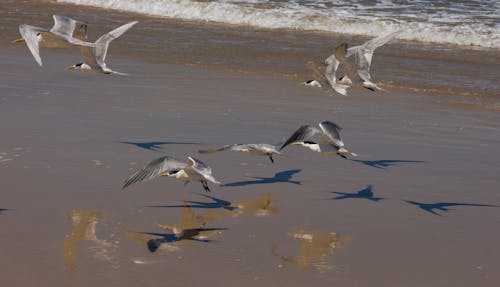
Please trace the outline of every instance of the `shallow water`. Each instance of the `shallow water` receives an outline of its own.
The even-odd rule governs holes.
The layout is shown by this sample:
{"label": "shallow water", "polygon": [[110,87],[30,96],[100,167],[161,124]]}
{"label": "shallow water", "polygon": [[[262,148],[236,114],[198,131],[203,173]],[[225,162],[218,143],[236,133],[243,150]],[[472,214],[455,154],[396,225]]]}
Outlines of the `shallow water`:
{"label": "shallow water", "polygon": [[189,20],[199,20],[274,29],[281,28],[308,31],[312,30],[368,36],[393,32],[397,30],[403,31],[397,38],[433,43],[441,43],[496,48],[500,48],[500,4],[496,1],[471,0],[451,1],[442,0],[398,1],[387,0],[383,1],[346,0],[338,1],[308,0],[289,0],[285,1],[261,0],[237,1],[229,0],[211,0],[207,1],[187,0],[170,1],[166,0],[143,1],[131,0],[114,1],[110,0],[57,0],[61,3],[69,3],[134,12],[151,15]]}

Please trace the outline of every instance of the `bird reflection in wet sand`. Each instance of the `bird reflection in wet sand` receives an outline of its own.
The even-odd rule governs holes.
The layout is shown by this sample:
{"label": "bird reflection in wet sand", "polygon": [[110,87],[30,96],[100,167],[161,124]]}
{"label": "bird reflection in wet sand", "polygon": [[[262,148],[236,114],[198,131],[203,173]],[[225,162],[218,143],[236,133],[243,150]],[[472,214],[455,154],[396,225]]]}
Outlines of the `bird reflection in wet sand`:
{"label": "bird reflection in wet sand", "polygon": [[289,235],[300,241],[299,250],[299,254],[295,256],[283,256],[278,254],[276,246],[273,246],[273,254],[280,257],[283,261],[291,263],[301,269],[307,270],[314,269],[320,271],[326,271],[332,269],[334,266],[328,263],[328,259],[333,253],[333,249],[342,247],[345,241],[344,237],[335,233],[331,233],[320,231],[299,231]]}
{"label": "bird reflection in wet sand", "polygon": [[79,241],[89,241],[93,244],[89,248],[94,258],[110,262],[113,267],[117,267],[112,255],[116,248],[116,245],[110,241],[102,239],[98,239],[96,233],[96,226],[102,218],[101,214],[99,212],[83,210],[73,210],[71,218],[72,219],[73,227],[71,234],[66,236],[63,243],[63,255],[64,265],[69,269],[73,270],[76,268],[75,259],[77,247]]}
{"label": "bird reflection in wet sand", "polygon": [[341,195],[330,199],[336,200],[347,199],[366,199],[368,200],[377,202],[384,199],[384,198],[379,197],[375,197],[373,191],[373,187],[372,185],[368,185],[367,187],[355,193],[331,192],[333,193]]}
{"label": "bird reflection in wet sand", "polygon": [[148,207],[173,208],[178,207],[185,207],[187,206],[192,208],[211,209],[216,209],[220,208],[229,210],[233,210],[235,208],[231,206],[231,202],[212,196],[207,195],[203,194],[198,195],[203,196],[211,200],[211,202],[189,201],[183,201],[184,204],[180,205],[169,205],[145,206]]}
{"label": "bird reflection in wet sand", "polygon": [[212,222],[219,219],[229,217],[252,216],[266,216],[278,214],[280,210],[276,205],[277,200],[273,194],[269,193],[264,193],[256,199],[252,200],[248,200],[231,203],[225,209],[229,211],[221,211],[209,212],[203,213],[197,216],[197,219],[202,222]]}
{"label": "bird reflection in wet sand", "polygon": [[441,214],[437,213],[435,210],[443,211],[447,211],[452,210],[450,207],[460,206],[479,207],[500,207],[500,206],[494,205],[483,204],[461,203],[446,202],[430,203],[424,203],[407,200],[403,200],[406,202],[410,204],[418,206],[421,209],[432,214],[440,216]]}
{"label": "bird reflection in wet sand", "polygon": [[207,242],[211,242],[210,238],[221,233],[221,231],[226,230],[226,228],[206,228],[206,223],[200,221],[194,212],[189,206],[182,207],[182,220],[180,224],[157,224],[161,228],[168,233],[138,232],[128,229],[126,231],[127,233],[133,240],[142,245],[145,244],[150,252],[163,251],[177,251],[190,242],[194,241]]}

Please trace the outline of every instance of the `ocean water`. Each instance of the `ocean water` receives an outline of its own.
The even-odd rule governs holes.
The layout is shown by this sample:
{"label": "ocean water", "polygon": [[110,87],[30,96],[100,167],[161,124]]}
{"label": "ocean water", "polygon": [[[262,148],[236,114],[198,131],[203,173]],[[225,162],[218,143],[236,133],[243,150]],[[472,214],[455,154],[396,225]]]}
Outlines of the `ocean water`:
{"label": "ocean water", "polygon": [[246,25],[263,28],[325,31],[337,33],[369,36],[378,35],[403,29],[398,38],[429,43],[437,43],[500,49],[500,1],[494,0],[381,0],[377,1],[353,0],[328,1],[324,0],[209,0],[198,1],[192,0],[56,0],[60,3],[69,3],[134,12],[150,15],[181,19],[210,21],[238,25]]}

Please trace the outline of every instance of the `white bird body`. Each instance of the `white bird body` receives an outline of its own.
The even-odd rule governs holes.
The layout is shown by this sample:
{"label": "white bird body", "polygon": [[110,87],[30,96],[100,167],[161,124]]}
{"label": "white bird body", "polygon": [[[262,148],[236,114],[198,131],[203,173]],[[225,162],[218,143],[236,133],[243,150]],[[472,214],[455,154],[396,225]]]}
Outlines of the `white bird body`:
{"label": "white bird body", "polygon": [[111,41],[119,37],[134,25],[138,23],[138,21],[134,21],[123,25],[103,35],[96,40],[93,47],[82,47],[81,51],[83,58],[83,62],[68,67],[68,69],[77,69],[88,72],[102,74],[113,74],[126,75],[126,74],[114,71],[107,67],[106,63],[104,62],[106,57],[108,48]]}
{"label": "white bird body", "polygon": [[22,37],[13,41],[13,43],[21,42],[25,41],[29,49],[38,64],[42,67],[42,62],[39,50],[40,47],[49,48],[65,48],[77,45],[94,47],[96,44],[84,41],[87,36],[87,25],[83,23],[65,16],[57,15],[53,15],[54,25],[50,30],[29,25],[23,24],[19,26],[19,31]]}
{"label": "white bird body", "polygon": [[201,182],[205,190],[209,192],[208,181],[219,185],[222,184],[213,177],[211,168],[206,165],[202,162],[192,157],[188,157],[188,162],[183,162],[167,156],[163,156],[152,161],[125,180],[123,188],[125,188],[132,184],[145,180],[149,180],[161,176],[171,177],[184,182],[186,184],[190,182]]}
{"label": "white bird body", "polygon": [[[358,155],[345,149],[343,140],[340,135],[341,127],[334,123],[329,121],[323,121],[319,123],[319,129],[309,125],[302,126],[293,133],[282,145],[279,150],[281,150],[290,144],[296,145],[308,148],[313,151],[325,154],[330,154],[332,153],[340,156],[344,158],[348,155],[356,156]],[[319,136],[319,141],[313,141],[318,134]]]}
{"label": "white bird body", "polygon": [[307,66],[313,73],[314,80],[309,80],[301,84],[307,86],[318,87],[323,89],[326,91],[332,91],[336,92],[345,96],[347,95],[347,89],[349,86],[336,82],[335,77],[336,66],[338,66],[338,62],[336,63],[334,62],[334,58],[330,57],[325,60],[326,68],[324,74],[321,70],[316,63],[312,62],[312,61],[307,63]]}

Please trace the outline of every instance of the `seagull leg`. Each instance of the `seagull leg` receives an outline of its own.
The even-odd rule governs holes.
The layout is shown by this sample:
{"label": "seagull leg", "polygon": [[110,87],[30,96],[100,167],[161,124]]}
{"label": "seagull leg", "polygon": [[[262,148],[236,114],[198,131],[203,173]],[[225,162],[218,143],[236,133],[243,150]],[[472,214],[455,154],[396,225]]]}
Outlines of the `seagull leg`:
{"label": "seagull leg", "polygon": [[337,153],[339,156],[345,159],[346,159],[348,158],[344,155],[340,153]]}
{"label": "seagull leg", "polygon": [[205,191],[210,192],[210,188],[208,187],[208,183],[204,181],[201,181],[203,187]]}
{"label": "seagull leg", "polygon": [[268,154],[268,156],[271,162],[274,163],[274,158],[273,160],[272,154]]}

